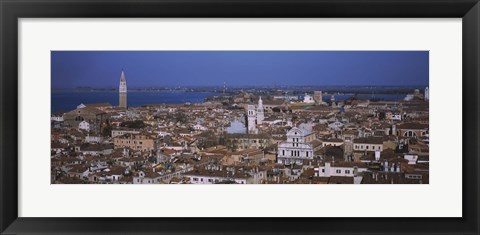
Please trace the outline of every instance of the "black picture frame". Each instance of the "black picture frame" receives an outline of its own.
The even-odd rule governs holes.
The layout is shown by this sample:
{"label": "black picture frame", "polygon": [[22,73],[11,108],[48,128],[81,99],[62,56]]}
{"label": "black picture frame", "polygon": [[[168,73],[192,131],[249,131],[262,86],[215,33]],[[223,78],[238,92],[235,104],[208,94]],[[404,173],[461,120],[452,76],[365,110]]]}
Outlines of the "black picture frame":
{"label": "black picture frame", "polygon": [[[223,233],[274,234],[299,234],[303,233],[322,234],[421,234],[425,233],[442,234],[479,234],[479,168],[479,110],[480,6],[477,0],[319,0],[224,0],[146,0],[142,1],[128,0],[115,1],[71,0],[0,0],[1,25],[0,30],[1,43],[0,72],[0,180],[1,203],[0,208],[0,231],[5,234],[39,233],[44,234],[94,233],[127,234],[155,233],[174,234],[196,233],[213,234]],[[18,217],[18,165],[17,161],[18,145],[18,18],[40,18],[61,17],[71,18],[140,17],[285,17],[346,17],[427,18],[462,18],[463,76],[462,93],[463,137],[463,176],[463,218],[265,218],[30,218]]]}

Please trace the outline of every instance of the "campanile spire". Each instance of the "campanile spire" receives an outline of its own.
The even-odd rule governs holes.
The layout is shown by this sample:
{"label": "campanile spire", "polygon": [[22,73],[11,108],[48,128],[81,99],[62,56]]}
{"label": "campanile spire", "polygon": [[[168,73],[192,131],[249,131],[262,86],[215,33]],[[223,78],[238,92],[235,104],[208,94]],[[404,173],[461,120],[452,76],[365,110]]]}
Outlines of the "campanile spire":
{"label": "campanile spire", "polygon": [[125,75],[123,69],[122,69],[120,81],[119,88],[119,107],[122,108],[127,108],[127,88]]}

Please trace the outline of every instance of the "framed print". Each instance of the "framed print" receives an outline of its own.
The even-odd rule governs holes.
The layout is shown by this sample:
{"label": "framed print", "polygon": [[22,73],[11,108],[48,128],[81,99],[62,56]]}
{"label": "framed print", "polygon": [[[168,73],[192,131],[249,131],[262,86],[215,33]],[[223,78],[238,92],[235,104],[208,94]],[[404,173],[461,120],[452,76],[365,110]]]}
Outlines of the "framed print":
{"label": "framed print", "polygon": [[478,234],[479,230],[478,174],[479,6],[477,1],[308,1],[143,1],[2,1],[1,113],[1,214],[0,227],[3,234],[42,233],[281,233],[350,234],[371,233],[403,234],[446,233]]}

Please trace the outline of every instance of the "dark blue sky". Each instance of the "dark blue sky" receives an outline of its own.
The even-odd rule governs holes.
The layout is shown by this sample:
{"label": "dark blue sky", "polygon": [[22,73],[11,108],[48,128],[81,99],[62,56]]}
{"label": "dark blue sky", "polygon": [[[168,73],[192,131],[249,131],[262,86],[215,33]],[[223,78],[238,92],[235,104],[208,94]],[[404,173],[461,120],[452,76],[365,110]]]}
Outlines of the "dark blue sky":
{"label": "dark blue sky", "polygon": [[423,51],[51,51],[52,88],[71,88],[80,86],[101,87],[118,87],[121,71],[124,67],[128,87],[183,86],[223,86],[224,81],[230,86],[256,85],[260,86],[271,85],[332,85],[421,86],[428,85],[429,75],[429,51]]}

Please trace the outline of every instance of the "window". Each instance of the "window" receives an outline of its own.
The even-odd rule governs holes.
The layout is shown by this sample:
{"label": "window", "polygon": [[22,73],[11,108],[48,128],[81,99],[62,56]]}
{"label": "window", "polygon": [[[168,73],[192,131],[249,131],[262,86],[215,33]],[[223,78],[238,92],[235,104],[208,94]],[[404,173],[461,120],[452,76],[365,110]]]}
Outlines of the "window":
{"label": "window", "polygon": [[369,149],[369,146],[367,144],[366,149]]}
{"label": "window", "polygon": [[198,181],[198,178],[193,178],[193,181]]}
{"label": "window", "polygon": [[208,182],[212,182],[212,179],[208,179]]}
{"label": "window", "polygon": [[282,150],[282,155],[285,155],[285,150]]}
{"label": "window", "polygon": [[350,170],[345,170],[345,172],[346,174],[350,174]]}
{"label": "window", "polygon": [[341,173],[341,170],[338,170],[337,168],[336,173]]}
{"label": "window", "polygon": [[309,157],[309,152],[307,150],[306,155],[306,157]]}
{"label": "window", "polygon": [[203,178],[201,178],[200,181],[203,182]]}
{"label": "window", "polygon": [[323,173],[325,173],[325,169],[323,167],[322,172]]}

